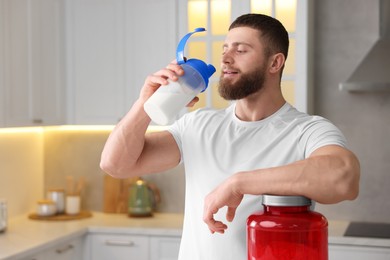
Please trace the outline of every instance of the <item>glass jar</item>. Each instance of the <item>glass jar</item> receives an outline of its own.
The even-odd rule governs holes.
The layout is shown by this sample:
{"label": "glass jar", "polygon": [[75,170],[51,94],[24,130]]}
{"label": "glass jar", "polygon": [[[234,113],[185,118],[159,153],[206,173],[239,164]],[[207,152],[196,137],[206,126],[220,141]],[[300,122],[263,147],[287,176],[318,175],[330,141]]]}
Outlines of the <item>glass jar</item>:
{"label": "glass jar", "polygon": [[249,216],[247,220],[247,246],[248,260],[272,260],[276,259],[301,260],[305,259],[328,260],[328,224],[327,219],[321,214],[310,210],[311,200],[305,197],[299,196],[285,196],[263,195],[263,209]]}
{"label": "glass jar", "polygon": [[38,216],[52,216],[56,214],[56,204],[54,201],[50,200],[39,200],[37,203],[37,208],[36,206]]}

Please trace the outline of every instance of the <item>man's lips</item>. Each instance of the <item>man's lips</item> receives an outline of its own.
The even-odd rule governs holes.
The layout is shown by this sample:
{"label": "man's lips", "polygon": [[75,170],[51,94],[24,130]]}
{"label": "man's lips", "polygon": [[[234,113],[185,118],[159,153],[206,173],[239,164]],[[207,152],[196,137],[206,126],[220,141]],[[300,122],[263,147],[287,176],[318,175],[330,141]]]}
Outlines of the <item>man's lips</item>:
{"label": "man's lips", "polygon": [[227,74],[236,74],[239,72],[233,71],[225,71],[222,73]]}
{"label": "man's lips", "polygon": [[222,70],[222,72],[225,78],[226,77],[231,77],[236,75],[240,72],[237,70],[229,69],[226,69]]}

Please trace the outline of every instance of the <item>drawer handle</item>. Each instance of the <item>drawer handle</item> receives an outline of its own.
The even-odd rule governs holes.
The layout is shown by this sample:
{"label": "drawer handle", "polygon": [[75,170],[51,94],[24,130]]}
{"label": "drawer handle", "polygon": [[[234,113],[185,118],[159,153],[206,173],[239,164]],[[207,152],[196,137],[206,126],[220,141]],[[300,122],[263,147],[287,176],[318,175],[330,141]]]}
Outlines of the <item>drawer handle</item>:
{"label": "drawer handle", "polygon": [[106,240],[105,244],[109,246],[128,246],[130,247],[135,245],[136,244],[132,241],[116,240]]}
{"label": "drawer handle", "polygon": [[35,124],[42,124],[43,122],[43,120],[38,118],[34,119],[31,121]]}
{"label": "drawer handle", "polygon": [[74,248],[74,246],[70,244],[65,247],[63,248],[56,249],[56,252],[59,254],[65,253],[65,252]]}

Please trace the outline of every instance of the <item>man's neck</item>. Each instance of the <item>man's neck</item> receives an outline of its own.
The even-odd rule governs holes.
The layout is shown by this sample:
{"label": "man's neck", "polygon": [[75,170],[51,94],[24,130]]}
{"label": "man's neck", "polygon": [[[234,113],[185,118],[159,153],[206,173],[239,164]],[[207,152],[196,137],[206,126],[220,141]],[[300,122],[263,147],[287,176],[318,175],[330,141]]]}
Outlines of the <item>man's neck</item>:
{"label": "man's neck", "polygon": [[247,121],[258,121],[264,119],[273,114],[281,108],[286,102],[282,95],[279,91],[272,93],[268,93],[264,90],[254,94],[246,98],[237,101],[236,104],[236,112],[235,110],[236,115],[240,120]]}

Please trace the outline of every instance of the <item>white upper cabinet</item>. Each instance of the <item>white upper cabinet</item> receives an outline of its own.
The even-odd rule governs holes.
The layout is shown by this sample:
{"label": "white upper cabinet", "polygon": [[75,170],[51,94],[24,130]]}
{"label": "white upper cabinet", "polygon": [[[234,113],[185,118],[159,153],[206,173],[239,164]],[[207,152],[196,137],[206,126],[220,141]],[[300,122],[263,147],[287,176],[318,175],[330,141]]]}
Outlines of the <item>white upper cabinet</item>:
{"label": "white upper cabinet", "polygon": [[165,66],[174,59],[177,40],[177,0],[0,0],[0,126],[20,126],[66,124],[115,124],[131,107],[138,96],[146,76]]}
{"label": "white upper cabinet", "polygon": [[68,107],[68,122],[74,124],[116,124],[129,109],[137,98],[146,76],[167,65],[175,56],[176,32],[176,0],[145,0],[141,1],[129,0],[68,0],[66,4],[66,40]]}
{"label": "white upper cabinet", "polygon": [[311,9],[312,1],[308,0],[191,0],[185,1],[171,0],[0,0],[0,126],[14,126],[68,124],[116,124],[131,107],[138,97],[146,76],[164,67],[174,59],[178,40],[188,32],[197,27],[205,27],[207,32],[193,35],[187,45],[185,56],[204,60],[216,67],[217,71],[210,80],[209,89],[200,95],[201,100],[195,107],[207,106],[218,108],[226,107],[229,103],[220,98],[217,89],[222,46],[229,24],[239,15],[251,12],[261,12],[276,17],[286,26],[290,37],[290,50],[282,81],[282,89],[286,99],[300,110],[310,112],[311,104],[311,68],[310,63]]}
{"label": "white upper cabinet", "polygon": [[5,125],[5,97],[4,93],[5,93],[4,89],[5,85],[4,78],[5,67],[4,58],[4,45],[5,41],[3,40],[4,36],[4,19],[1,17],[4,17],[4,9],[3,5],[4,5],[3,1],[0,1],[0,127]]}
{"label": "white upper cabinet", "polygon": [[65,122],[64,105],[64,88],[62,47],[63,35],[61,31],[62,17],[61,12],[62,8],[60,0],[0,0],[0,40],[0,90],[1,94],[0,105],[2,109],[0,122],[2,126],[15,126],[59,124]]}
{"label": "white upper cabinet", "polygon": [[125,52],[124,35],[125,31],[124,16],[124,1],[118,0],[68,0],[66,4],[66,48],[67,66],[68,113],[68,120],[75,124],[98,124],[113,123],[120,117],[124,101],[125,67]]}

